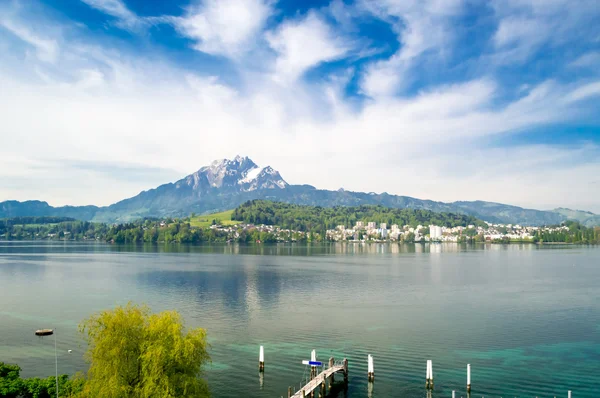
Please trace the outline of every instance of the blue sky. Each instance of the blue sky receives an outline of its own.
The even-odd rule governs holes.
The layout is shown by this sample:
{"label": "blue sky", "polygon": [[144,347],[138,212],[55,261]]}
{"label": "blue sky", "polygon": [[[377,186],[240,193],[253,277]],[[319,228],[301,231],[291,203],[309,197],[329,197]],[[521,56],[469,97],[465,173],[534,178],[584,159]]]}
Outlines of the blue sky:
{"label": "blue sky", "polygon": [[0,199],[42,199],[54,204],[108,204],[192,172],[215,159],[247,154],[259,164],[274,166],[290,184],[310,183],[320,188],[383,192],[444,201],[481,199],[543,209],[564,206],[600,212],[600,8],[596,0],[500,0],[492,2],[469,0],[294,1],[242,0],[145,1],[139,0],[9,0],[0,2],[0,178]]}

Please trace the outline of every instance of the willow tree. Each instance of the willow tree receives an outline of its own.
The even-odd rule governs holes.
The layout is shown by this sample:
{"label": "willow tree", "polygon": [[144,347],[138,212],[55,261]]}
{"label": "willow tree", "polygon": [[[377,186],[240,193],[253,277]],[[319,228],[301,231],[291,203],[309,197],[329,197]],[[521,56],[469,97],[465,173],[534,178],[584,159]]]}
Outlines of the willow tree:
{"label": "willow tree", "polygon": [[90,364],[83,394],[84,397],[129,398],[164,397],[209,397],[206,381],[202,377],[202,368],[210,359],[207,350],[206,331],[200,328],[186,331],[180,314],[175,311],[167,311],[156,314],[152,314],[147,306],[129,305],[101,312],[82,322],[80,329],[88,344],[86,359]]}

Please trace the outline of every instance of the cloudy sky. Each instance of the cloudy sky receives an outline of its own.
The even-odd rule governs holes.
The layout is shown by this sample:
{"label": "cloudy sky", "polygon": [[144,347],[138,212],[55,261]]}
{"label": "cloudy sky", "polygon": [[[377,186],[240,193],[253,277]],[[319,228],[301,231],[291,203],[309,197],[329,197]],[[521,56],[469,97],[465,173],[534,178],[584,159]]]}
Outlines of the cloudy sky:
{"label": "cloudy sky", "polygon": [[0,0],[0,200],[42,199],[53,205],[109,204],[165,182],[174,181],[217,159],[246,155],[262,166],[271,165],[291,184],[309,183],[319,188],[383,192],[444,201],[483,199],[543,209],[564,206],[600,212],[600,9],[597,0],[381,0],[375,1],[209,0],[157,1],[135,0]]}

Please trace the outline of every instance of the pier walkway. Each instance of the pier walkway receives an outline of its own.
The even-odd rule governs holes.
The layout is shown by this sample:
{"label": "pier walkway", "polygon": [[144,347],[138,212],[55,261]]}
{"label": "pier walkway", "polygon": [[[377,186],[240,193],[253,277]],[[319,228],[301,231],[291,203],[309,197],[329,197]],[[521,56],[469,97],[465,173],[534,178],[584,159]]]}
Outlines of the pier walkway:
{"label": "pier walkway", "polygon": [[313,392],[320,387],[322,392],[324,392],[326,385],[327,378],[331,378],[330,383],[333,382],[333,378],[334,374],[340,372],[344,374],[344,380],[347,381],[348,375],[348,363],[347,359],[336,363],[333,358],[330,358],[329,362],[329,366],[316,376],[316,367],[311,371],[311,375],[315,375],[312,379],[297,392],[291,396],[291,388],[288,392],[288,398],[303,398],[309,396],[314,396]]}

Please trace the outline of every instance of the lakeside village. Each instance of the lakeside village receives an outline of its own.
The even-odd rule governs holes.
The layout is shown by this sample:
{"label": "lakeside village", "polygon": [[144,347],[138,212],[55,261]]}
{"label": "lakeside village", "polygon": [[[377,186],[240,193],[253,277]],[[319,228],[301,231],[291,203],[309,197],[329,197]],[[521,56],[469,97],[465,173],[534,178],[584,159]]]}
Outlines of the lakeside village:
{"label": "lakeside village", "polygon": [[[568,234],[569,226],[540,227],[486,223],[486,227],[471,225],[465,226],[448,227],[432,225],[412,227],[408,225],[402,226],[395,224],[388,227],[387,223],[366,222],[359,221],[351,229],[339,224],[335,229],[326,230],[326,238],[330,241],[363,242],[450,242],[461,243],[470,241],[499,243],[520,242],[540,242],[544,235]],[[226,234],[235,240],[239,238],[240,234],[252,230],[260,232],[262,237],[269,236],[271,241],[306,241],[317,240],[313,233],[284,229],[277,226],[269,225],[238,224],[233,226],[223,226],[218,224],[210,226],[210,228]],[[259,238],[256,243],[262,243]]]}

